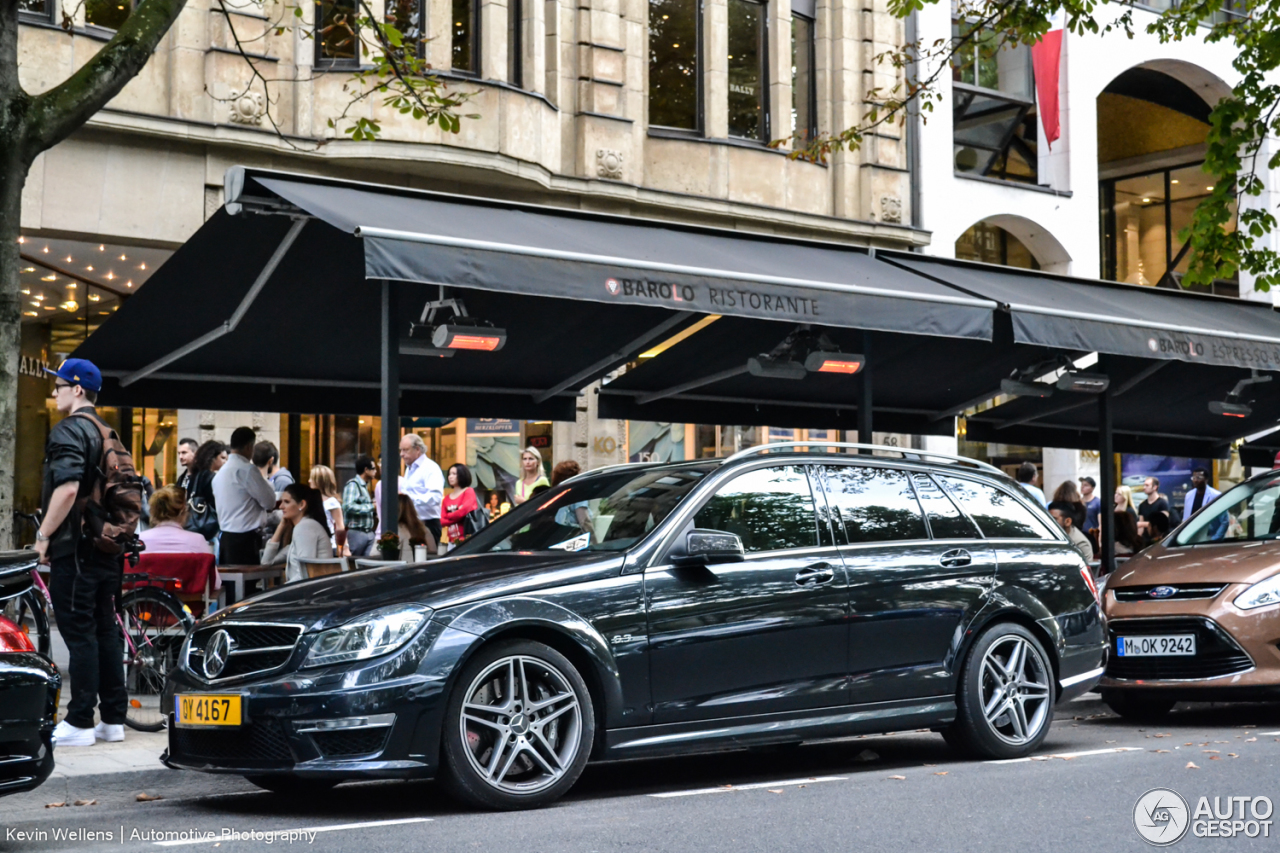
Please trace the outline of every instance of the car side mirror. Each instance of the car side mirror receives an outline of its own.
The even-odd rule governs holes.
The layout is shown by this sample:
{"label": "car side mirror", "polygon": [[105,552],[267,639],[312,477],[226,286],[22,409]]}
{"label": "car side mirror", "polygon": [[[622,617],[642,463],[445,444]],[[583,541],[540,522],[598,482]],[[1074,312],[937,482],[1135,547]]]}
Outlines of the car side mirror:
{"label": "car side mirror", "polygon": [[692,564],[708,564],[744,561],[745,555],[742,539],[735,534],[712,530],[694,529],[686,534],[683,552],[674,562],[687,565]]}

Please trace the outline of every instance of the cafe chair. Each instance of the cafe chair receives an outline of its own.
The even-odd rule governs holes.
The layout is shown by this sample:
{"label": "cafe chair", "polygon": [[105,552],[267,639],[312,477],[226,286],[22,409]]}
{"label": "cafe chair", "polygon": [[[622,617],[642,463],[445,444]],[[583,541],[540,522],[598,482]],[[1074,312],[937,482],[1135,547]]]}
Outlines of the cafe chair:
{"label": "cafe chair", "polygon": [[301,562],[308,579],[312,579],[325,576],[337,574],[349,571],[349,565],[345,556],[325,559],[303,560]]}
{"label": "cafe chair", "polygon": [[[225,606],[226,592],[222,589],[213,554],[207,553],[152,553],[144,551],[140,556],[136,567],[130,573],[144,574],[155,580],[165,579],[173,581],[178,586],[175,592],[182,601],[190,607],[197,618],[207,614],[213,602],[218,607]],[[130,582],[126,574],[125,583]]]}

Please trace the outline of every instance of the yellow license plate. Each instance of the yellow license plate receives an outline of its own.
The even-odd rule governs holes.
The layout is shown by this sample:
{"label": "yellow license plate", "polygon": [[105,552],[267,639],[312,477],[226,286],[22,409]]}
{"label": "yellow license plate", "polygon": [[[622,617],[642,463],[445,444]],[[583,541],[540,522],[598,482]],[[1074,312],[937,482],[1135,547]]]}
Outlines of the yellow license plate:
{"label": "yellow license plate", "polygon": [[240,726],[242,722],[242,696],[235,694],[177,694],[175,698],[176,724],[183,727],[224,726]]}

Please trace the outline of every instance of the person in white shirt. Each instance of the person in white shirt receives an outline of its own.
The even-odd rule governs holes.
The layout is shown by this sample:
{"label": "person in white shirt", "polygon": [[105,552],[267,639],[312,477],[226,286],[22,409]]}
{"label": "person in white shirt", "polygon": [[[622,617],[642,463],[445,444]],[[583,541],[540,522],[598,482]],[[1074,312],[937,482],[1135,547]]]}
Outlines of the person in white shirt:
{"label": "person in white shirt", "polygon": [[228,460],[213,478],[213,490],[221,535],[219,550],[219,565],[246,565],[259,563],[261,543],[260,529],[264,524],[267,513],[275,507],[277,499],[275,492],[251,460],[256,436],[252,428],[240,427],[232,433]]}
{"label": "person in white shirt", "polygon": [[441,530],[440,518],[444,487],[444,478],[441,468],[426,455],[426,449],[421,437],[412,432],[403,437],[400,443],[400,456],[406,467],[402,483],[401,492],[409,496],[419,516],[436,541],[440,542]]}
{"label": "person in white shirt", "polygon": [[261,560],[262,566],[284,562],[286,566],[285,581],[292,582],[308,579],[303,562],[333,558],[333,552],[325,522],[321,496],[316,490],[298,483],[291,483],[281,493],[282,520],[265,549]]}

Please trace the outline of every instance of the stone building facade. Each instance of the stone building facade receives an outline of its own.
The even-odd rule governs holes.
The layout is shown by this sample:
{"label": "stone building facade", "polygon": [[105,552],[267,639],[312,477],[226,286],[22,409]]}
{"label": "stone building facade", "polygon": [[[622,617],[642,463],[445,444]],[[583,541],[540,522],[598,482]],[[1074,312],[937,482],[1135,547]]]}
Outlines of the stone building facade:
{"label": "stone building facade", "polygon": [[[35,161],[23,196],[24,294],[30,298],[23,356],[54,363],[92,330],[219,207],[225,168],[245,164],[431,189],[883,247],[909,248],[926,244],[928,234],[912,226],[908,142],[901,127],[884,127],[855,152],[837,152],[826,164],[788,158],[789,145],[768,143],[801,132],[832,132],[860,122],[870,89],[891,87],[901,72],[874,57],[903,43],[903,25],[881,0],[374,0],[357,7],[356,0],[191,0],[143,72],[79,132]],[[472,93],[457,135],[399,113],[372,97],[352,103],[358,61],[347,24],[366,10],[419,33],[424,57],[451,90]],[[108,41],[132,0],[22,0],[21,75],[26,90],[39,93],[64,79]],[[222,439],[237,423],[263,423],[264,434],[288,440],[275,414],[150,411],[130,414],[135,455],[150,456],[142,470],[170,481],[178,435]],[[590,466],[626,460],[627,424],[597,420],[586,400],[576,425],[555,425],[550,455]],[[21,455],[34,464],[53,416],[33,377],[20,428]],[[685,127],[663,127],[652,121],[654,75],[691,110]],[[360,115],[381,124],[378,141],[352,141],[341,130]],[[317,459],[342,467],[319,439],[336,431],[313,421],[305,433]],[[38,501],[36,471],[19,474],[19,505]],[[465,459],[465,441],[439,445]],[[70,31],[59,25],[64,13],[74,16]]]}

